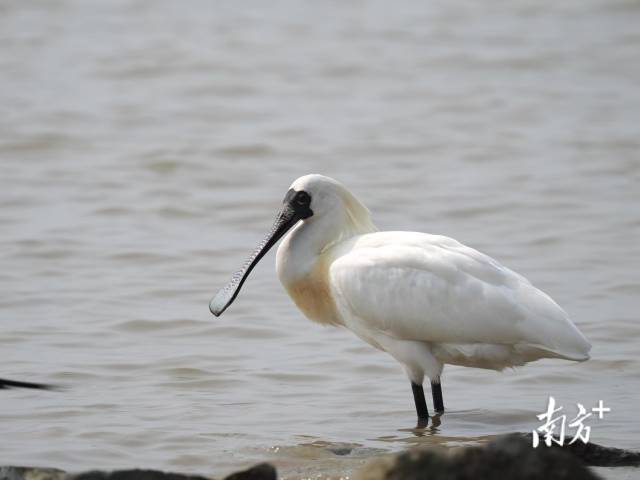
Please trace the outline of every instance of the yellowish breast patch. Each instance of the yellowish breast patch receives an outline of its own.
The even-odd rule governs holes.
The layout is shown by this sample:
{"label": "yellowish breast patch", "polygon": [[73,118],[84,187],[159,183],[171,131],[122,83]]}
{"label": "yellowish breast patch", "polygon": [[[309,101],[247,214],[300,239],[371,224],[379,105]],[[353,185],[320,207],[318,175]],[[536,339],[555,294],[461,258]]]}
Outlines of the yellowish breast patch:
{"label": "yellowish breast patch", "polygon": [[342,324],[337,313],[336,306],[330,291],[328,270],[329,262],[322,256],[320,256],[311,270],[308,274],[301,278],[292,282],[285,286],[288,293],[299,309],[310,319],[321,324],[336,325]]}

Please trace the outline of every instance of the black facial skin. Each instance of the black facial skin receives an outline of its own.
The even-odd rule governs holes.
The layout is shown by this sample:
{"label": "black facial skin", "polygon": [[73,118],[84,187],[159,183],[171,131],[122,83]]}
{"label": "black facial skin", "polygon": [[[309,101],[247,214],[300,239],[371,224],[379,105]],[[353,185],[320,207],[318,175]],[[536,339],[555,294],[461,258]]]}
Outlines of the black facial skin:
{"label": "black facial skin", "polygon": [[313,215],[313,211],[310,209],[311,197],[308,193],[302,190],[301,191],[297,191],[290,189],[285,196],[283,203],[289,205],[296,213],[301,219],[305,219]]}
{"label": "black facial skin", "polygon": [[273,245],[291,228],[299,221],[311,217],[314,212],[310,209],[311,197],[307,192],[290,189],[284,198],[282,207],[270,232],[258,246],[242,267],[232,277],[226,286],[222,288],[210,302],[210,310],[215,316],[219,316],[235,299],[248,276],[254,267]]}

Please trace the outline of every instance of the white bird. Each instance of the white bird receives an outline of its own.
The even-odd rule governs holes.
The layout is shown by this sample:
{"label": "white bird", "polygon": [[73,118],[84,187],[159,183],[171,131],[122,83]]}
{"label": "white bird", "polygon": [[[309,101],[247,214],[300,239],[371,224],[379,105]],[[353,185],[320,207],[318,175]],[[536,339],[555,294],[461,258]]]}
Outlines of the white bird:
{"label": "white bird", "polygon": [[388,353],[402,364],[411,382],[418,418],[425,421],[429,416],[422,385],[425,376],[430,379],[435,412],[444,412],[441,385],[441,374],[445,364],[500,370],[544,358],[558,358],[577,361],[589,360],[590,344],[559,305],[523,277],[484,254],[445,236],[403,231],[379,232],[372,222],[367,208],[339,182],[325,176],[314,174],[297,178],[290,187],[272,230],[226,287],[220,290],[210,303],[210,311],[217,317],[233,302],[251,270],[267,251],[289,230],[277,251],[276,268],[279,279],[298,308],[310,319],[318,323],[346,327],[372,346]]}

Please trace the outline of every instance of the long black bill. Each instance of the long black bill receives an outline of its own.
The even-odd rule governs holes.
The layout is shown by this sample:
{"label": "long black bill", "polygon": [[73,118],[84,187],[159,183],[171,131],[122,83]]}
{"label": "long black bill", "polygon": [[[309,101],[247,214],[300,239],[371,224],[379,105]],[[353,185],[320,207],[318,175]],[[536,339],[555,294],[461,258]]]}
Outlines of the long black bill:
{"label": "long black bill", "polygon": [[0,378],[0,389],[19,388],[39,389],[44,390],[54,390],[57,388],[50,385],[26,382],[3,379]]}
{"label": "long black bill", "polygon": [[211,301],[209,305],[210,310],[213,315],[218,316],[222,314],[226,309],[234,301],[246,279],[252,270],[259,261],[280,238],[303,217],[298,213],[286,202],[278,215],[271,231],[257,247],[253,253],[244,264],[243,267],[234,274],[228,284],[220,290]]}

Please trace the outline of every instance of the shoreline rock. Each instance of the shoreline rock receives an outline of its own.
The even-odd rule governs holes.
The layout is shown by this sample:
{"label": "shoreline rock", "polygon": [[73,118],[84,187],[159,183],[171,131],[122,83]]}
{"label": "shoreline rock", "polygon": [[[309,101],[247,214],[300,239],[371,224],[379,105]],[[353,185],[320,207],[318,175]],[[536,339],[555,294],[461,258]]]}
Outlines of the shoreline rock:
{"label": "shoreline rock", "polygon": [[[559,446],[553,443],[550,448],[543,444],[534,450],[530,433],[515,433],[501,436],[483,445],[448,448],[434,446],[420,447],[406,451],[374,458],[355,473],[354,480],[488,480],[492,479],[501,480],[515,478],[526,480],[570,480],[574,479],[593,480],[601,478],[587,467],[592,466],[603,467],[640,466],[640,452],[608,447],[592,443],[584,444],[580,442],[570,445]],[[215,477],[167,472],[145,469],[118,470],[109,472],[97,470],[73,474],[54,468],[37,468],[6,466],[0,468],[0,480],[209,480]],[[277,480],[278,476],[275,467],[268,463],[260,463],[248,469],[230,474],[223,480]]]}
{"label": "shoreline rock", "polygon": [[[49,468],[5,466],[0,468],[0,480],[210,480],[214,478],[197,475],[185,474],[148,469],[132,469],[109,471],[96,470],[73,474],[57,469]],[[275,467],[268,463],[260,463],[248,469],[233,473],[224,478],[224,480],[277,480],[277,473]]]}
{"label": "shoreline rock", "polygon": [[482,446],[471,446],[456,448],[435,447],[414,449],[389,458],[375,459],[354,476],[355,480],[501,480],[507,479],[530,480],[596,480],[600,478],[579,458],[566,451],[554,448],[532,448],[531,440],[520,434],[511,434],[499,438]]}

